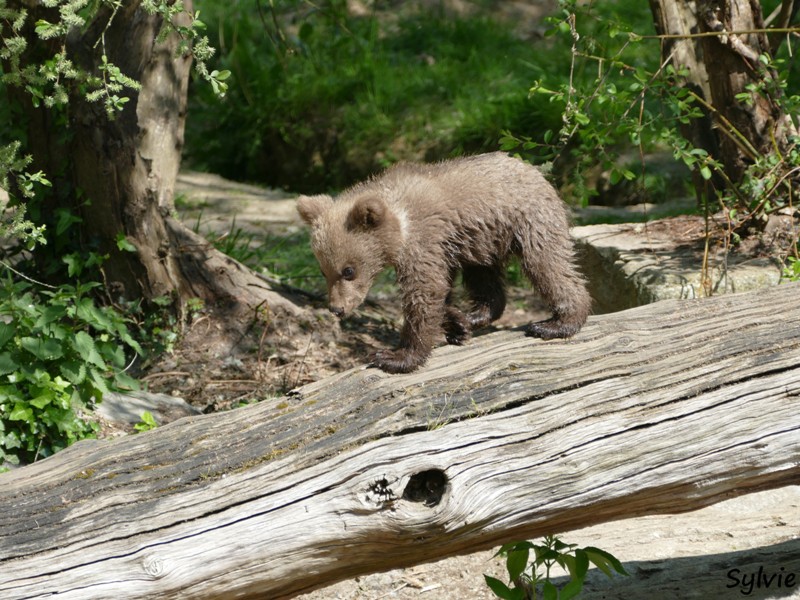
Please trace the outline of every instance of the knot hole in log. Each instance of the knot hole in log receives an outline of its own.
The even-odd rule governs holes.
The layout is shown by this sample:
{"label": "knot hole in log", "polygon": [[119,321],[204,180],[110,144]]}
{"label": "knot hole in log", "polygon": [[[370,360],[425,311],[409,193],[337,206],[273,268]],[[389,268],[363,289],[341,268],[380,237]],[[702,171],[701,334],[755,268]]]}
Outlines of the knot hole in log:
{"label": "knot hole in log", "polygon": [[438,505],[447,489],[448,479],[445,473],[439,469],[431,469],[414,474],[410,479],[402,495],[403,499],[411,502],[422,503],[429,508]]}

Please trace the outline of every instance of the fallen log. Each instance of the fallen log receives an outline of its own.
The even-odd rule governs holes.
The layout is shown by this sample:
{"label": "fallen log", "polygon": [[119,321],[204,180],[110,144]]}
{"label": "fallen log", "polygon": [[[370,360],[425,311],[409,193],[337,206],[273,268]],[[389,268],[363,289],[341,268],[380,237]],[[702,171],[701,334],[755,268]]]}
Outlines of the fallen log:
{"label": "fallen log", "polygon": [[350,577],[493,547],[505,541],[535,537],[620,518],[694,510],[732,496],[800,481],[800,283],[750,293],[690,301],[668,301],[595,318],[572,340],[541,342],[511,330],[478,337],[464,346],[439,348],[422,371],[397,377],[372,369],[352,370],[293,391],[287,397],[222,414],[186,418],[146,433],[109,441],[83,441],[44,461],[0,476],[0,596],[4,598],[37,598],[57,594],[64,598],[286,598]]}

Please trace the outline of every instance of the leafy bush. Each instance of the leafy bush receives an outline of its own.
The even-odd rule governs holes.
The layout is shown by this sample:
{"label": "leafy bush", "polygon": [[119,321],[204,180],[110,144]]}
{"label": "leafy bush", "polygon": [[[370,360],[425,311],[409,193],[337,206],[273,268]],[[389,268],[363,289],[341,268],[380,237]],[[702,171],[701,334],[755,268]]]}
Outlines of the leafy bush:
{"label": "leafy bush", "polygon": [[142,349],[129,333],[126,319],[114,309],[98,306],[88,294],[98,283],[66,285],[40,292],[29,282],[16,283],[7,277],[0,292],[0,466],[4,463],[30,462],[53,453],[80,439],[93,436],[97,426],[84,413],[111,388],[138,388],[137,382],[126,374],[127,352],[141,353]]}
{"label": "leafy bush", "polygon": [[[746,150],[745,171],[736,181],[725,164],[730,161],[719,148],[700,147],[700,124],[719,112],[687,82],[689,73],[660,60],[660,39],[653,32],[653,23],[646,3],[579,3],[574,0],[561,0],[561,13],[550,19],[550,35],[571,43],[569,78],[541,79],[530,89],[533,94],[548,98],[563,114],[563,121],[555,128],[524,137],[508,132],[503,139],[503,149],[519,151],[535,161],[553,160],[556,174],[561,173],[571,180],[571,189],[583,205],[597,192],[596,180],[597,166],[608,174],[610,185],[638,181],[647,188],[646,174],[654,171],[645,158],[654,149],[671,151],[674,159],[695,173],[694,186],[708,211],[725,210],[733,228],[765,223],[768,214],[790,206],[797,173],[800,168],[799,138],[790,138],[784,148],[777,140],[778,125],[771,126],[771,149],[757,150],[757,140],[750,140],[724,116],[714,116],[714,130],[734,140]],[[735,98],[743,108],[759,98],[767,98],[786,115],[797,115],[800,97],[789,84],[800,76],[788,42],[776,57],[760,56],[758,68],[753,67],[755,81]],[[626,152],[638,155],[635,168],[623,156]]]}

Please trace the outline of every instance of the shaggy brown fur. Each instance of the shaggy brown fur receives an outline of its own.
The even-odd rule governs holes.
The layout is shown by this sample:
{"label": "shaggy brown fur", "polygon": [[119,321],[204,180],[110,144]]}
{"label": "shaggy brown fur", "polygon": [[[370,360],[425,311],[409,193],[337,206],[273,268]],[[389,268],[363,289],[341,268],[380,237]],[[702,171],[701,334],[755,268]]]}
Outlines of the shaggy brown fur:
{"label": "shaggy brown fur", "polygon": [[[528,325],[526,334],[545,339],[573,336],[585,322],[592,303],[583,279],[573,265],[573,250],[565,207],[556,192],[535,167],[501,153],[492,153],[432,164],[398,164],[379,176],[346,190],[336,200],[326,195],[298,198],[297,211],[312,228],[312,246],[328,285],[330,310],[341,318],[361,305],[376,275],[389,264],[396,269],[405,318],[399,349],[377,352],[371,363],[391,373],[410,372],[424,363],[442,332],[449,343],[462,344],[473,331],[501,317],[505,307],[504,274],[510,256],[519,256],[522,270],[554,312],[552,319]],[[452,283],[459,269],[473,306],[467,315],[448,303]]]}

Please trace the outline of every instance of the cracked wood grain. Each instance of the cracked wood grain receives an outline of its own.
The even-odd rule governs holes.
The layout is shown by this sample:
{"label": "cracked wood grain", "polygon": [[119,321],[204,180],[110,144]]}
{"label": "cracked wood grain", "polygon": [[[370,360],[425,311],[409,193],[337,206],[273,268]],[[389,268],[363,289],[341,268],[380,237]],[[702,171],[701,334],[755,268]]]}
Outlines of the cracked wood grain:
{"label": "cracked wood grain", "polygon": [[0,598],[36,598],[54,595],[65,598],[285,598],[353,576],[489,548],[505,542],[627,517],[692,510],[738,494],[798,482],[800,466],[800,284],[791,284],[760,292],[691,301],[669,301],[593,319],[573,340],[540,342],[513,330],[477,337],[463,347],[439,348],[423,371],[395,377],[374,369],[355,369],[296,390],[284,398],[226,413],[186,418],[150,432],[111,441],[82,442],[41,462],[0,477]]}

